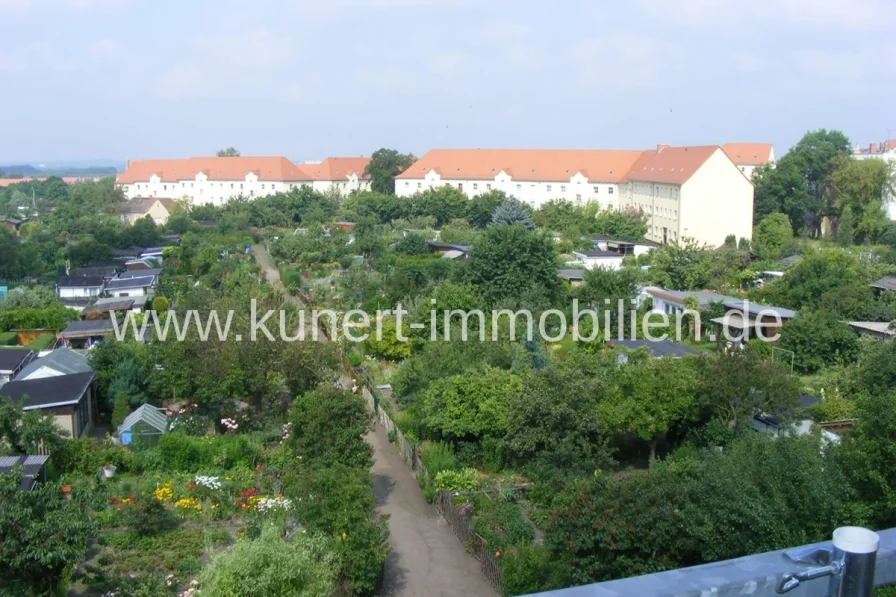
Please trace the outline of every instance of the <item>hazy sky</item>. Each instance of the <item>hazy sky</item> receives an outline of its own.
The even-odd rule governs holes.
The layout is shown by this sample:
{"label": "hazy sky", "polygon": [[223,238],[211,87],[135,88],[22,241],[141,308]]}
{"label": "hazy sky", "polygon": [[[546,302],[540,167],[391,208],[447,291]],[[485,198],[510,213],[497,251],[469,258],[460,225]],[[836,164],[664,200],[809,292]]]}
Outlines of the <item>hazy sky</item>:
{"label": "hazy sky", "polygon": [[285,155],[295,160],[367,154],[383,145],[419,154],[432,147],[648,148],[657,144],[718,144],[730,141],[772,141],[781,156],[808,128],[838,128],[862,145],[896,133],[896,3],[892,0],[591,0],[69,0],[0,0],[0,163],[73,159],[179,157],[208,154],[233,144],[245,154]]}

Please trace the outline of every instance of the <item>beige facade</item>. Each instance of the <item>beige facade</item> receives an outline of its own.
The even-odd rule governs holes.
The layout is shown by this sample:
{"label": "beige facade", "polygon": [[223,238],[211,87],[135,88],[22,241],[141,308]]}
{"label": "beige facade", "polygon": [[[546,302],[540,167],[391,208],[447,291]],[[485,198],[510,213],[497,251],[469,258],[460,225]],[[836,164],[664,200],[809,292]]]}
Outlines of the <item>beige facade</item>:
{"label": "beige facade", "polygon": [[752,223],[754,187],[722,149],[718,148],[682,184],[664,183],[634,180],[622,186],[619,208],[631,208],[643,211],[648,218],[647,239],[662,243],[678,242],[686,238],[715,247],[723,244],[727,236],[733,235],[737,238],[752,239]]}

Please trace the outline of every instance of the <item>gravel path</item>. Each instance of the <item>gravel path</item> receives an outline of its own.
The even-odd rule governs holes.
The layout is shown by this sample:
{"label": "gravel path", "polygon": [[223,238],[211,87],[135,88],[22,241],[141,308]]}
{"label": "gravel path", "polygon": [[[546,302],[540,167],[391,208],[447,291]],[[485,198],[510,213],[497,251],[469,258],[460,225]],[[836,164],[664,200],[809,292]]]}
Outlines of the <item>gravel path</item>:
{"label": "gravel path", "polygon": [[[374,448],[373,480],[378,512],[389,515],[391,552],[386,563],[383,585],[379,593],[380,597],[494,597],[496,593],[480,569],[479,563],[469,555],[434,507],[427,503],[413,473],[401,458],[397,450],[388,440],[387,434],[379,423],[375,423],[374,430],[365,438]],[[279,274],[270,256],[262,246],[254,245],[253,250],[257,261],[266,272],[266,280],[276,287],[283,289]],[[302,307],[300,300],[291,296],[290,301]],[[349,382],[346,377],[342,382],[348,386]]]}

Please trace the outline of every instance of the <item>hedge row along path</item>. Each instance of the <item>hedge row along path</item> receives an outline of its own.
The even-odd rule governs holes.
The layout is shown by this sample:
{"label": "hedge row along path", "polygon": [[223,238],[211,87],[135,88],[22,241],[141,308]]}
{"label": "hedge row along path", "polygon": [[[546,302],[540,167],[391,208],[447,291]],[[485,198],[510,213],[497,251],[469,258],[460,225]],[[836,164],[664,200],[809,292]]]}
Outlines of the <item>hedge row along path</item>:
{"label": "hedge row along path", "polygon": [[[391,552],[386,561],[383,584],[378,594],[382,597],[446,597],[460,595],[472,597],[494,597],[496,593],[480,570],[480,564],[469,555],[434,507],[427,503],[413,473],[390,442],[381,424],[377,421],[366,439],[374,450],[374,464],[371,470],[378,512],[389,516],[390,540]],[[289,295],[282,283],[272,258],[263,246],[253,244],[253,251],[257,262],[265,272],[266,280],[287,295],[287,300],[300,308],[306,307],[297,297]],[[343,387],[351,387],[351,380],[343,373]]]}

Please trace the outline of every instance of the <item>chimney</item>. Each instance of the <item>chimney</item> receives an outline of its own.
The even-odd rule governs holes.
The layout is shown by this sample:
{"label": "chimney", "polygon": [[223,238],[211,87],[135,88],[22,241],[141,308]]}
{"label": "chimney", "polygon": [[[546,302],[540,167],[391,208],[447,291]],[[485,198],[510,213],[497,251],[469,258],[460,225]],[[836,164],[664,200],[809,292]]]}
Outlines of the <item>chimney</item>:
{"label": "chimney", "polygon": [[657,153],[659,153],[664,149],[671,147],[670,145],[666,144],[657,144]]}

